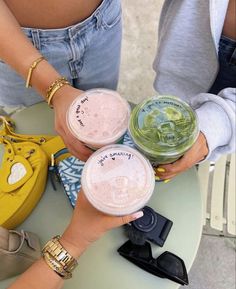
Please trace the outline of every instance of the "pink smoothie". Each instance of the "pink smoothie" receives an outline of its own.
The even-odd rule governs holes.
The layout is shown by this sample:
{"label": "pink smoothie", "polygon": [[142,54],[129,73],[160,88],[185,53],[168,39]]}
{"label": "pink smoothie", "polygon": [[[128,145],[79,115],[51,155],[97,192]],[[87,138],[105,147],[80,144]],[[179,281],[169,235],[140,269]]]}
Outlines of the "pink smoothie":
{"label": "pink smoothie", "polygon": [[88,146],[96,149],[106,145],[115,143],[119,141],[127,130],[130,113],[130,108],[128,102],[124,99],[115,91],[104,89],[93,89],[85,92],[76,98],[68,110],[67,119],[68,126],[71,131],[77,138]]}
{"label": "pink smoothie", "polygon": [[81,182],[83,190],[87,198],[94,207],[103,212],[112,215],[125,215],[136,211],[145,206],[152,194],[154,189],[155,181],[154,173],[151,165],[147,159],[140,153],[134,149],[124,145],[110,145],[104,147],[93,153],[86,163],[83,170]]}

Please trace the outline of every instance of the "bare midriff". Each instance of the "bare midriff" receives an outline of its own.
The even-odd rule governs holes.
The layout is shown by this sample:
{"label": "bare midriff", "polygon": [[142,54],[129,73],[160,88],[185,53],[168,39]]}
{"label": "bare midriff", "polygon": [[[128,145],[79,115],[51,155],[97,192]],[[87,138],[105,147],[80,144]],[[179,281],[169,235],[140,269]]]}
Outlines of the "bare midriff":
{"label": "bare midriff", "polygon": [[5,0],[5,2],[9,8],[16,18],[19,23],[22,27],[27,27],[47,29],[60,28],[66,27],[80,22],[84,20],[92,14],[100,4],[101,4],[102,0],[58,0],[30,0]]}
{"label": "bare midriff", "polygon": [[229,3],[227,12],[226,16],[222,33],[223,35],[232,39],[236,40],[236,0],[230,0]]}

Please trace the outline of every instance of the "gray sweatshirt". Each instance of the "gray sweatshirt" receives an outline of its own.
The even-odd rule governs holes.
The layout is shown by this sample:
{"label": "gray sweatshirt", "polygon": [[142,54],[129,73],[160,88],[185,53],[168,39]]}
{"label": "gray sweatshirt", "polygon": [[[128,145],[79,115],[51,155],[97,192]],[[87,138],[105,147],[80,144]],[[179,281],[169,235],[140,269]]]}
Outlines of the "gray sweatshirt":
{"label": "gray sweatshirt", "polygon": [[169,94],[178,96],[190,104],[195,110],[198,116],[200,129],[206,136],[209,148],[209,153],[206,159],[215,160],[222,154],[234,152],[236,139],[235,135],[236,125],[235,118],[236,88],[228,88],[224,89],[217,95],[206,93],[211,87],[215,79],[219,69],[218,60],[218,46],[223,26],[229,0],[166,0],[163,7],[159,27],[159,37],[157,53],[153,66],[156,73],[154,88],[161,94]]}

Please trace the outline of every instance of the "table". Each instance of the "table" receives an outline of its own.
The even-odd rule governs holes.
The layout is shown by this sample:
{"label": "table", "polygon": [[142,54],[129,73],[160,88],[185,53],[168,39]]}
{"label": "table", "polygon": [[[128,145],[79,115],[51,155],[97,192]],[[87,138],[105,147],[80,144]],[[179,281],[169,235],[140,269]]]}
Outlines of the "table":
{"label": "table", "polygon": [[[197,252],[201,236],[202,226],[202,203],[197,174],[195,168],[193,168],[178,176],[170,182],[166,184],[162,183],[157,183],[155,187],[155,191],[148,205],[161,214],[173,221],[173,225],[165,244],[162,248],[152,244],[153,257],[157,257],[163,252],[167,250],[176,254],[184,260],[187,269],[189,272]],[[141,289],[177,289],[179,285],[169,280],[156,277],[140,269],[120,256],[116,251],[126,240],[122,227],[111,231],[91,246],[81,257],[77,268],[72,279],[65,282],[64,288],[67,289],[128,289],[132,288]],[[72,213],[72,208],[62,188],[57,184],[57,191],[54,191],[49,181],[46,190],[43,196],[35,209],[25,222],[19,227],[36,233],[39,235],[43,244],[53,236],[62,233],[69,221]],[[53,134],[53,111],[47,107],[46,103],[40,103],[16,113],[12,117],[16,122],[16,129],[18,133],[49,134]],[[5,289],[14,279],[13,278],[0,282],[0,289]]]}

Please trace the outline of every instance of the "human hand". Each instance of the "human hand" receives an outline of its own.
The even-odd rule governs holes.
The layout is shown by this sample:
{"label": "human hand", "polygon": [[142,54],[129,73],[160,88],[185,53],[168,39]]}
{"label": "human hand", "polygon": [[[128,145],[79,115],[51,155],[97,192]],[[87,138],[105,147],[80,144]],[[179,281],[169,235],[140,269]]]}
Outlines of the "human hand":
{"label": "human hand", "polygon": [[156,176],[162,180],[166,180],[166,181],[174,177],[178,174],[187,170],[196,164],[204,159],[207,155],[209,151],[208,148],[207,141],[203,133],[201,131],[196,141],[192,147],[179,159],[173,163],[171,164],[167,164],[158,166],[155,170],[156,172]]}
{"label": "human hand", "polygon": [[71,249],[69,250],[73,256],[79,256],[90,244],[98,239],[107,231],[113,228],[118,227],[125,224],[135,220],[143,216],[143,212],[141,211],[129,215],[118,217],[104,214],[96,209],[89,203],[84,194],[82,190],[78,193],[78,197],[70,224],[61,238],[61,242]]}
{"label": "human hand", "polygon": [[73,135],[70,131],[67,125],[66,120],[67,111],[70,105],[76,97],[82,93],[83,91],[74,88],[67,85],[60,88],[53,98],[53,102],[52,103],[54,108],[55,114],[55,129],[62,138],[66,146],[73,155],[83,161],[86,161],[91,154],[92,154],[92,150],[88,148]]}

